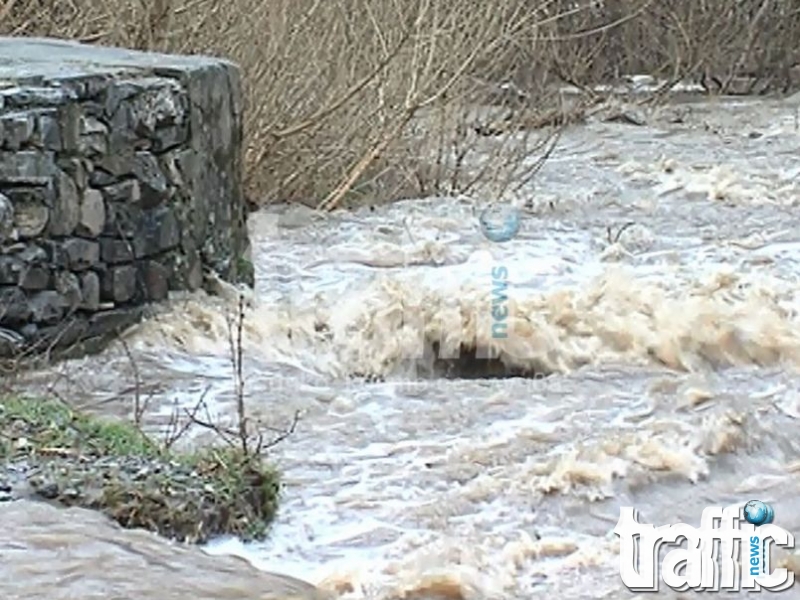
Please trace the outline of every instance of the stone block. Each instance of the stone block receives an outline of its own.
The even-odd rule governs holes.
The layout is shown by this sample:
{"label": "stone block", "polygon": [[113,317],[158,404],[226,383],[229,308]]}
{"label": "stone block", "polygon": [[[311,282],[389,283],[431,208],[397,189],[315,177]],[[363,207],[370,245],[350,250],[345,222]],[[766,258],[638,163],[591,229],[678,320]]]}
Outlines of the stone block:
{"label": "stone block", "polygon": [[36,131],[34,144],[40,148],[53,151],[62,151],[61,129],[59,125],[59,119],[57,110],[40,111],[36,118]]}
{"label": "stone block", "polygon": [[102,261],[112,265],[131,262],[144,256],[146,244],[145,240],[140,237],[136,237],[129,239],[120,239],[105,237],[100,239],[101,255]]}
{"label": "stone block", "polygon": [[118,303],[124,303],[130,301],[136,296],[137,288],[137,270],[135,266],[131,265],[109,267],[101,276],[101,299],[107,301]]}
{"label": "stone block", "polygon": [[145,292],[146,298],[151,301],[160,301],[164,300],[168,297],[169,287],[170,272],[169,268],[159,262],[154,260],[142,262],[141,269],[142,282]]}
{"label": "stone block", "polygon": [[101,312],[93,315],[88,320],[89,328],[87,332],[88,337],[118,335],[128,328],[140,321],[143,313],[142,307],[126,307]]}
{"label": "stone block", "polygon": [[35,115],[29,112],[15,112],[0,115],[0,120],[4,133],[2,147],[7,150],[16,151],[20,150],[32,141],[36,127]]}
{"label": "stone block", "polygon": [[141,186],[140,182],[136,179],[128,179],[103,187],[102,192],[105,199],[109,202],[132,203],[139,203],[142,197]]}
{"label": "stone block", "polygon": [[32,266],[49,266],[48,261],[48,255],[45,249],[36,243],[29,243],[20,248],[16,255],[20,259],[27,265]]}
{"label": "stone block", "polygon": [[15,256],[4,255],[6,256],[0,256],[0,285],[18,285],[22,279],[23,273],[26,269],[24,262]]}
{"label": "stone block", "polygon": [[74,157],[57,159],[57,163],[60,169],[69,175],[75,183],[79,191],[83,191],[87,188],[88,182],[88,170],[87,165],[91,164],[88,160]]}
{"label": "stone block", "polygon": [[57,347],[61,348],[73,345],[78,342],[85,336],[88,329],[88,323],[86,318],[73,315],[64,320],[58,323],[58,324],[39,328],[29,336],[29,344],[35,346],[44,350],[53,347]]}
{"label": "stone block", "polygon": [[64,315],[67,307],[67,303],[63,297],[55,290],[45,290],[32,295],[29,300],[31,319],[38,324],[52,324],[58,322]]}
{"label": "stone block", "polygon": [[63,151],[68,154],[75,154],[79,151],[81,119],[82,113],[80,105],[76,104],[71,104],[59,108],[58,113],[58,118],[59,134]]}
{"label": "stone block", "polygon": [[49,269],[39,266],[28,266],[23,272],[20,281],[20,285],[23,289],[31,291],[36,290],[43,290],[49,287],[51,279],[51,274]]}
{"label": "stone block", "polygon": [[178,247],[181,241],[181,235],[179,223],[174,211],[166,206],[145,212],[140,222],[139,234],[146,242],[145,252],[144,256],[153,256],[162,252]]}
{"label": "stone block", "polygon": [[90,237],[98,237],[103,230],[106,220],[106,216],[105,205],[102,193],[94,189],[87,189],[83,194],[80,206],[80,216],[78,225],[76,230],[79,235]]}
{"label": "stone block", "polygon": [[11,200],[5,195],[0,192],[0,244],[16,240],[15,223],[15,210]]}
{"label": "stone block", "polygon": [[117,202],[110,202],[106,200],[106,223],[103,231],[103,235],[111,237],[117,237],[123,239],[129,239],[138,235],[141,231],[141,224],[144,214],[141,208],[138,204],[128,204]]}
{"label": "stone block", "polygon": [[89,185],[96,188],[100,188],[111,185],[117,181],[117,178],[112,174],[100,167],[92,163],[92,168],[89,173],[88,179]]}
{"label": "stone block", "polygon": [[77,275],[69,271],[61,271],[55,274],[54,281],[55,290],[61,295],[65,302],[67,308],[71,313],[80,306],[82,302],[82,296],[80,280]]}
{"label": "stone block", "polygon": [[93,271],[88,271],[80,274],[80,285],[82,301],[80,308],[89,311],[97,311],[100,301],[100,282],[98,274]]}
{"label": "stone block", "polygon": [[98,264],[100,260],[100,246],[98,242],[79,238],[70,238],[63,243],[63,247],[67,255],[69,269],[76,271],[80,271],[88,269]]}
{"label": "stone block", "polygon": [[54,153],[31,150],[17,152],[6,151],[0,152],[0,183],[5,186],[19,184],[37,186],[48,186],[58,170],[56,166]]}
{"label": "stone block", "polygon": [[157,153],[162,153],[174,148],[178,147],[186,142],[188,138],[188,127],[184,125],[175,125],[158,129],[152,134],[152,150]]}
{"label": "stone block", "polygon": [[70,176],[59,169],[56,176],[56,195],[49,226],[50,234],[56,236],[67,236],[73,233],[80,220],[80,198],[77,186]]}
{"label": "stone block", "polygon": [[32,311],[32,307],[28,300],[27,296],[18,286],[2,286],[0,289],[0,324],[15,325],[23,323],[30,318]]}
{"label": "stone block", "polygon": [[79,152],[84,156],[89,157],[102,157],[108,155],[108,136],[109,134],[108,127],[97,118],[84,115],[80,120],[80,137],[78,145]]}
{"label": "stone block", "polygon": [[49,239],[40,239],[38,243],[47,256],[48,263],[55,269],[67,269],[70,265],[70,258],[65,247],[63,242]]}
{"label": "stone block", "polygon": [[159,163],[155,156],[149,152],[137,152],[135,158],[134,174],[141,187],[141,201],[143,208],[147,209],[155,207],[159,205],[169,197],[169,189],[166,177],[161,170]]}
{"label": "stone block", "polygon": [[50,207],[54,200],[54,190],[52,186],[38,186],[36,187],[19,187],[7,188],[5,192],[14,207],[13,228],[18,238],[27,239],[38,237],[46,230],[50,217]]}
{"label": "stone block", "polygon": [[76,100],[77,96],[71,89],[62,87],[50,87],[21,86],[4,90],[2,92],[6,106],[19,108],[34,107],[49,107],[67,104],[72,100]]}

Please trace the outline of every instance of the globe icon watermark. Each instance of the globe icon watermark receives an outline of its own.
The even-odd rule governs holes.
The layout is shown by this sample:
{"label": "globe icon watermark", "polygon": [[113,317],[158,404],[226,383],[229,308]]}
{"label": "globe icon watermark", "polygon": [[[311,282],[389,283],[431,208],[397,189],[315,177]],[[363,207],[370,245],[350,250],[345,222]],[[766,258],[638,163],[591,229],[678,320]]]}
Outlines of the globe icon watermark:
{"label": "globe icon watermark", "polygon": [[764,502],[757,500],[751,500],[746,503],[744,507],[744,517],[747,522],[756,526],[764,525],[772,523],[774,519],[774,510],[772,506]]}
{"label": "globe icon watermark", "polygon": [[481,230],[484,236],[492,242],[501,243],[509,241],[516,236],[520,228],[520,211],[515,207],[508,205],[490,205],[481,212],[479,219]]}

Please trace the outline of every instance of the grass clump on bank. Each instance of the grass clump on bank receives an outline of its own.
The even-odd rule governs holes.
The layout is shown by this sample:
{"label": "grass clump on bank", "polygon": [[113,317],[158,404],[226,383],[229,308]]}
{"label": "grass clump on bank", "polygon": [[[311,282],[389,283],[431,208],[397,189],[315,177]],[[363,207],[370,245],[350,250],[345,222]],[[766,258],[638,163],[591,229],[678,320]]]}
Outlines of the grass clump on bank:
{"label": "grass clump on bank", "polygon": [[246,453],[238,447],[206,448],[192,452],[165,450],[132,424],[107,420],[74,411],[64,403],[54,400],[9,396],[0,398],[0,456],[13,485],[26,489],[26,494],[68,506],[78,506],[101,511],[126,528],[144,528],[180,541],[201,543],[217,535],[233,535],[248,539],[263,538],[276,513],[280,487],[278,473],[255,453]]}

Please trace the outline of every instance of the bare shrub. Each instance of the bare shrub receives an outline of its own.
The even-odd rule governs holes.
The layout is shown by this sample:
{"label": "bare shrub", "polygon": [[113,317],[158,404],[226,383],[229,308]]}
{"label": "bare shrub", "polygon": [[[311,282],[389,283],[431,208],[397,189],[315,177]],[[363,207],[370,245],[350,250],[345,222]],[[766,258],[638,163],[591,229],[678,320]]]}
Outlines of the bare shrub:
{"label": "bare shrub", "polygon": [[[246,88],[245,153],[247,196],[256,204],[295,200],[324,208],[454,190],[503,189],[529,178],[552,141],[552,131],[520,135],[525,126],[564,124],[566,107],[555,89],[566,80],[593,97],[593,87],[632,73],[649,73],[672,82],[692,77],[724,92],[738,75],[756,75],[753,89],[787,88],[790,68],[799,62],[800,10],[793,0],[501,0],[486,4],[455,0],[214,0],[0,0],[0,33],[67,37],[94,43],[171,52],[212,54],[229,58],[243,67]],[[503,83],[512,83],[524,93],[498,114],[496,93]],[[472,183],[476,173],[464,175],[466,163],[482,165],[485,174]],[[496,133],[491,143],[479,134],[487,129]],[[476,119],[476,105],[487,113]]]}
{"label": "bare shrub", "polygon": [[647,73],[674,82],[687,77],[707,84],[716,91],[727,92],[736,76],[749,76],[758,81],[760,89],[786,90],[790,83],[789,70],[800,62],[800,50],[794,41],[800,33],[800,7],[791,0],[674,0],[669,2],[648,0],[603,0],[590,10],[568,10],[579,3],[560,0],[556,9],[565,14],[551,28],[546,46],[556,73],[568,75],[568,79],[588,85],[617,80],[624,74]]}

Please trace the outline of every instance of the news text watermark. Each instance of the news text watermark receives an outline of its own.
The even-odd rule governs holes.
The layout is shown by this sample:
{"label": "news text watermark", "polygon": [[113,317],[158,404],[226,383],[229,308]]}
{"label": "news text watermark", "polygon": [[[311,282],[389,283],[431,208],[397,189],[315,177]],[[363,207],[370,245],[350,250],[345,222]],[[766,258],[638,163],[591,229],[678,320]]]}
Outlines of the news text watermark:
{"label": "news text watermark", "polygon": [[761,591],[784,591],[794,584],[794,573],[784,568],[772,569],[770,552],[773,547],[794,548],[794,535],[773,524],[774,510],[764,502],[755,500],[726,507],[708,507],[703,510],[699,529],[684,523],[656,527],[639,522],[638,511],[632,507],[621,507],[619,520],[613,532],[620,537],[620,575],[625,586],[632,591],[659,591],[659,549],[664,544],[680,544],[685,541],[685,547],[677,547],[667,552],[661,564],[661,580],[668,586],[678,591]]}

